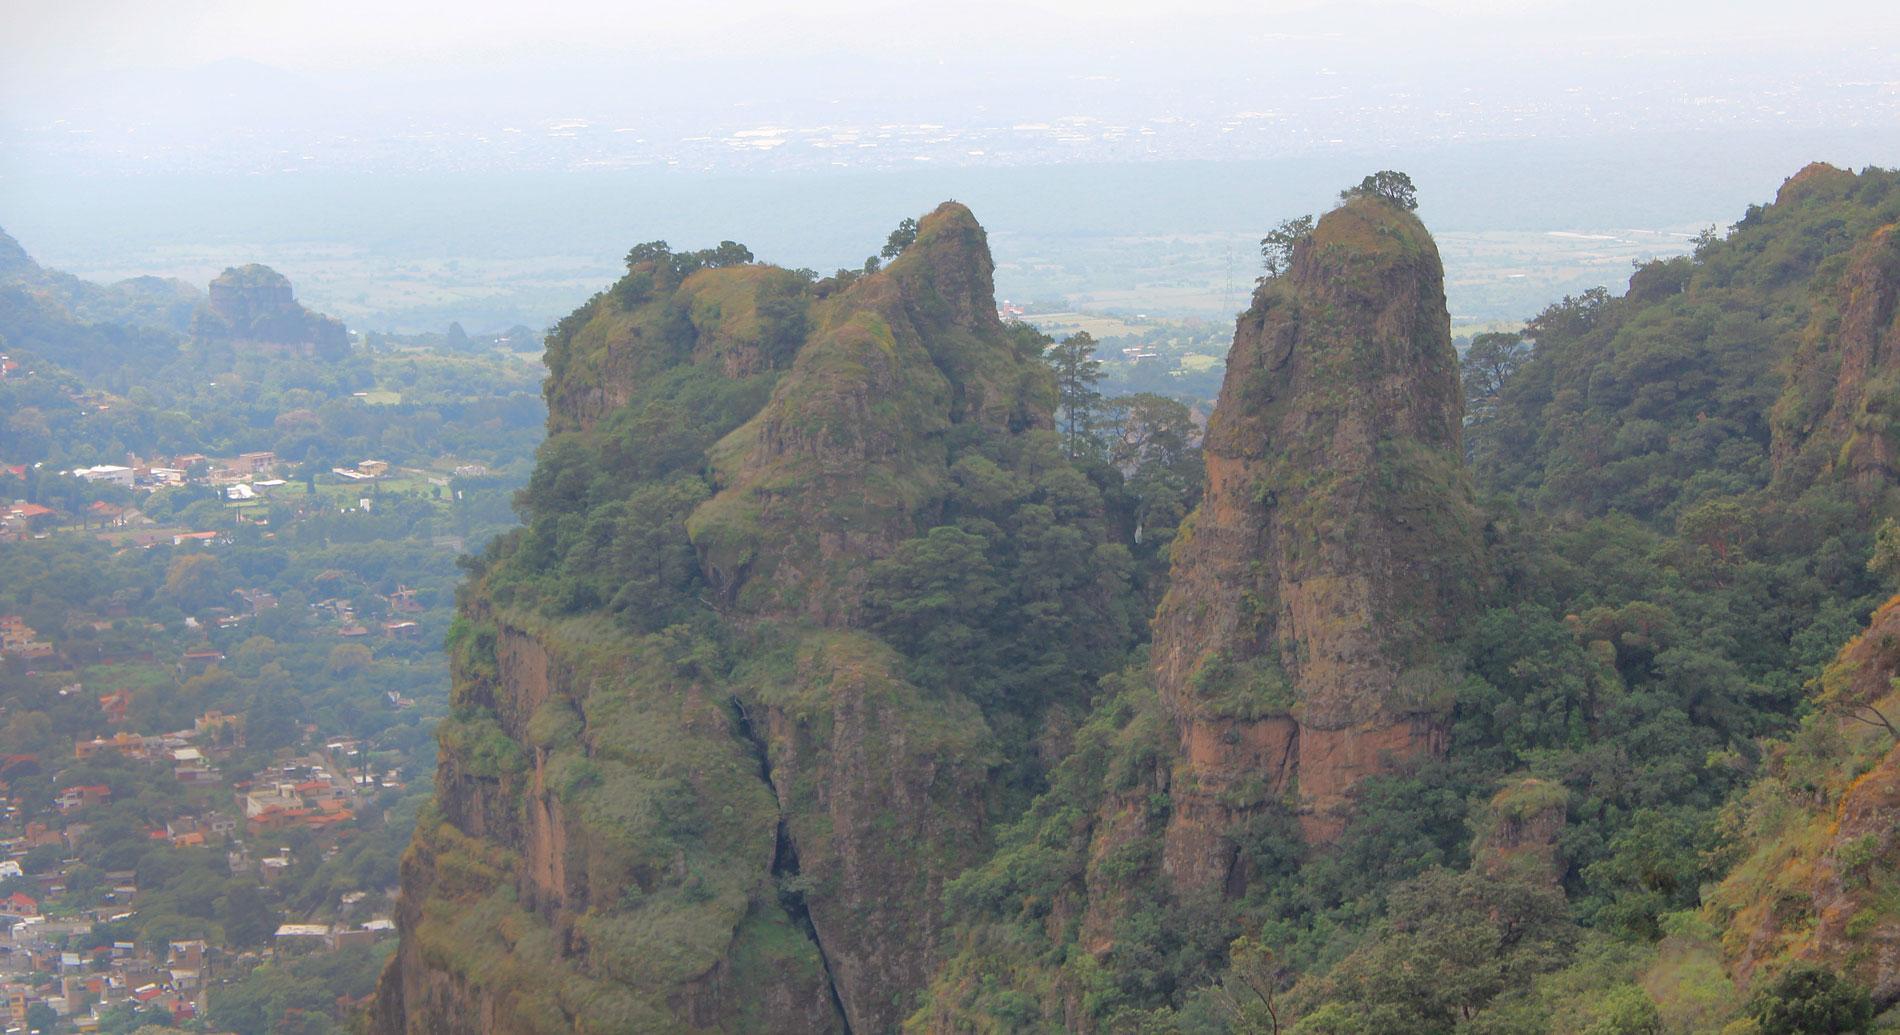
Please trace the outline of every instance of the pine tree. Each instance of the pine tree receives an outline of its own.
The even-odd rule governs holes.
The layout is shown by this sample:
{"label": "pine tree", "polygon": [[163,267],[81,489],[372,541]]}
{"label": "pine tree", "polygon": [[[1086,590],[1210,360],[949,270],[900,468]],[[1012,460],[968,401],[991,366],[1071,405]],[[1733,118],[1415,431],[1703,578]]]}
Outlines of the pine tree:
{"label": "pine tree", "polygon": [[1071,459],[1078,457],[1093,440],[1102,396],[1096,387],[1101,379],[1101,361],[1094,358],[1097,343],[1088,332],[1079,332],[1064,339],[1049,351],[1047,358],[1057,377],[1065,451]]}

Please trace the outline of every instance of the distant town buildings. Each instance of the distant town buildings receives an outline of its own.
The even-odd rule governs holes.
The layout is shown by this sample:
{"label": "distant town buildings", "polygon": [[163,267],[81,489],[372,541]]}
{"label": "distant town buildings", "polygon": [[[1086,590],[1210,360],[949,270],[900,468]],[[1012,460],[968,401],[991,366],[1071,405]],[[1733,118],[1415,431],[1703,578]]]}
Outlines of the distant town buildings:
{"label": "distant town buildings", "polygon": [[0,657],[36,658],[49,656],[54,652],[51,644],[40,640],[37,632],[26,624],[22,616],[16,615],[0,616]]}
{"label": "distant town buildings", "polygon": [[103,482],[127,488],[134,488],[135,476],[133,468],[117,465],[101,465],[93,467],[79,468],[70,472],[75,476],[88,481]]}
{"label": "distant town buildings", "polygon": [[260,474],[268,472],[277,466],[278,459],[275,453],[270,451],[241,453],[232,467],[233,470],[244,474]]}
{"label": "distant town buildings", "polygon": [[371,459],[359,462],[354,468],[333,468],[331,473],[351,481],[363,481],[384,478],[390,470],[390,465],[384,461]]}

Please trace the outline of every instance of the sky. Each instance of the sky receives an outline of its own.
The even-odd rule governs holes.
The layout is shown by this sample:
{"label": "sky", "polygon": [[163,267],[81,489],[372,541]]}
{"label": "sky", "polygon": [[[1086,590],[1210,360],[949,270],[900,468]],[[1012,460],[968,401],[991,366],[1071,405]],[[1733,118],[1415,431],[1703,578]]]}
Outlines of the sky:
{"label": "sky", "polygon": [[1408,0],[1188,0],[924,0],[917,2],[727,0],[715,3],[326,0],[0,0],[0,185],[7,176],[219,171],[258,174],[317,168],[388,171],[620,168],[646,165],[738,172],[901,167],[914,161],[986,166],[1112,161],[1263,159],[1340,148],[1376,151],[1425,143],[1678,129],[1862,127],[1900,119],[1900,3],[1832,0]]}
{"label": "sky", "polygon": [[[1806,161],[1900,165],[1900,4],[1889,0],[1011,0],[638,2],[483,0],[0,0],[0,223],[48,263],[99,277],[152,271],[199,281],[235,257],[281,264],[336,312],[403,323],[436,321],[468,304],[475,278],[437,263],[484,264],[482,320],[542,320],[583,296],[633,240],[743,238],[796,265],[852,263],[895,217],[955,196],[997,214],[998,251],[1024,263],[1012,289],[1051,291],[1104,280],[1117,245],[1090,252],[1067,241],[1202,239],[1204,278],[1226,279],[1227,254],[1274,219],[1327,204],[1344,178],[1384,166],[1416,172],[1433,228],[1465,232],[1669,231],[1727,223]],[[1572,282],[1551,280],[1494,303],[1512,312]],[[410,270],[418,286],[395,293],[391,268]],[[505,288],[533,276],[543,288]]]}
{"label": "sky", "polygon": [[1561,31],[1611,38],[1645,34],[1664,46],[1752,40],[1773,47],[1839,39],[1846,28],[1866,38],[1899,25],[1892,5],[1872,0],[1794,4],[1748,0],[1674,0],[1667,4],[1564,0],[1414,0],[1410,3],[1318,4],[1296,0],[1208,0],[1174,5],[1142,0],[887,3],[867,0],[809,0],[796,4],[749,0],[710,3],[582,2],[528,4],[503,0],[415,3],[380,0],[67,0],[7,0],[9,32],[0,42],[0,56],[12,77],[67,71],[82,74],[140,65],[189,65],[239,57],[309,73],[385,71],[416,63],[536,59],[554,62],[578,54],[758,55],[792,48],[860,56],[966,48],[1045,49],[1063,39],[1163,48],[1194,40],[1215,25],[1246,35],[1276,28],[1376,36],[1379,21],[1440,20],[1473,39],[1489,33],[1528,39]]}

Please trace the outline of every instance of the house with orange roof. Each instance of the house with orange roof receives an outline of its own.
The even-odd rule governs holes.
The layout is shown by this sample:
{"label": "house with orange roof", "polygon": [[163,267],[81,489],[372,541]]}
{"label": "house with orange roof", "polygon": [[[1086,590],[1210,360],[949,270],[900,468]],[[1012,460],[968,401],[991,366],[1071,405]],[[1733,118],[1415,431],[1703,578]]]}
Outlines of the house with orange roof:
{"label": "house with orange roof", "polygon": [[104,751],[109,751],[130,759],[142,760],[150,757],[163,744],[159,738],[144,736],[121,730],[109,738],[95,738],[89,741],[79,741],[75,743],[75,758],[84,760]]}
{"label": "house with orange roof", "polygon": [[120,690],[99,696],[100,710],[109,724],[121,724],[126,721],[129,708],[132,701],[132,696],[129,691]]}
{"label": "house with orange roof", "polygon": [[0,615],[0,653],[11,653],[37,638],[37,632],[27,625],[21,615]]}

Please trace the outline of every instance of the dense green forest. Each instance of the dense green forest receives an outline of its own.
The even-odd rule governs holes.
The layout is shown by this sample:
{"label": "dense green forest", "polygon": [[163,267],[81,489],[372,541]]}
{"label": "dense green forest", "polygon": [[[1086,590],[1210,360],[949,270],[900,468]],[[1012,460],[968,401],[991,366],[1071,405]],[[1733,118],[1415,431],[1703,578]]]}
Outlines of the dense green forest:
{"label": "dense green forest", "polygon": [[[1851,1030],[1766,1021],[1790,990],[1768,984],[1751,1004],[1720,966],[1726,909],[1706,897],[1766,836],[1749,818],[1765,781],[1840,790],[1878,756],[1807,747],[1808,773],[1790,772],[1783,742],[1826,738],[1842,719],[1816,702],[1821,671],[1894,588],[1888,568],[1869,565],[1888,490],[1800,455],[1789,435],[1816,337],[1837,332],[1858,251],[1900,216],[1900,175],[1812,170],[1795,179],[1777,204],[1753,209],[1724,237],[1707,236],[1695,256],[1640,266],[1623,297],[1597,291],[1553,305],[1518,334],[1481,337],[1463,357],[1468,452],[1484,505],[1493,572],[1487,604],[1456,644],[1469,666],[1456,688],[1445,757],[1364,784],[1358,817],[1324,854],[1304,850],[1290,815],[1265,815],[1238,848],[1252,864],[1245,893],[1215,901],[1171,900],[1164,882],[1128,896],[1147,905],[1120,919],[1108,954],[1080,954],[1053,914],[1086,865],[1152,872],[1136,860],[1091,860],[1072,818],[1136,779],[1144,755],[1164,750],[1153,699],[1138,684],[1098,702],[1094,735],[1059,768],[1055,788],[1001,838],[999,854],[950,886],[952,912],[973,917],[947,991],[970,1010],[955,1023],[1031,1024],[1065,985],[1083,988],[1082,1009],[1112,1028],[1194,1031],[1755,1031]],[[1562,818],[1550,831],[1559,880],[1486,869],[1497,826],[1525,827],[1546,810]],[[1039,965],[1060,974],[1040,989],[1013,990],[1011,973]],[[1843,997],[1867,995],[1865,963],[1853,978],[1824,980]],[[1261,990],[1278,996],[1278,1023],[1267,1018]]]}
{"label": "dense green forest", "polygon": [[982,230],[955,204],[897,230],[880,258],[828,278],[757,264],[743,247],[634,249],[626,278],[560,323],[548,340],[550,436],[519,502],[525,523],[474,566],[452,639],[456,685],[437,791],[405,876],[404,944],[377,994],[376,1030],[618,1030],[1300,1032],[1787,1032],[1871,1030],[1897,991],[1884,948],[1894,936],[1889,680],[1897,664],[1881,605],[1896,587],[1890,368],[1900,174],[1812,167],[1687,257],[1638,265],[1623,295],[1596,289],[1453,352],[1437,255],[1402,174],[1370,176],[1321,219],[1290,220],[1263,243],[1270,267],[1239,327],[1204,458],[1188,407],[1158,394],[1103,398],[1100,360],[1087,334],[1055,341],[995,318]]}

